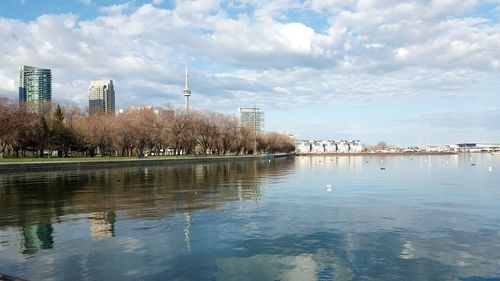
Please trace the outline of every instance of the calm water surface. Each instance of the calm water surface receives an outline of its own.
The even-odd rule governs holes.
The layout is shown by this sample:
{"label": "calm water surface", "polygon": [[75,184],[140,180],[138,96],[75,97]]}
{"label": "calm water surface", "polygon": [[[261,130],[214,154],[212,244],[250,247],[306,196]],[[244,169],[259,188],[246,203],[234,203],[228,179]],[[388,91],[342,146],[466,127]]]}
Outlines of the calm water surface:
{"label": "calm water surface", "polygon": [[69,171],[0,174],[0,273],[36,280],[500,280],[500,156],[473,154],[456,156],[370,157],[301,157],[268,161],[250,161]]}

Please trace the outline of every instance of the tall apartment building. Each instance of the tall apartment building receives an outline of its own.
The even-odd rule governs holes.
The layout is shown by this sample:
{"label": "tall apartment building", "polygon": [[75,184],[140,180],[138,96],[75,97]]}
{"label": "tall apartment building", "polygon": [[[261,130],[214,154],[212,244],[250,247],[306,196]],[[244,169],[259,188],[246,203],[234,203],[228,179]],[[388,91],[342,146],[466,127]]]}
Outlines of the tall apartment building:
{"label": "tall apartment building", "polygon": [[239,115],[240,125],[249,127],[250,128],[256,132],[263,132],[264,130],[264,111],[258,108],[253,107],[251,108],[239,108]]}
{"label": "tall apartment building", "polygon": [[115,115],[115,94],[113,82],[112,80],[95,80],[91,82],[89,89],[89,114],[98,114]]}
{"label": "tall apartment building", "polygon": [[19,102],[26,104],[28,111],[35,113],[42,113],[46,111],[52,98],[52,77],[50,69],[44,69],[36,67],[21,65],[19,68]]}

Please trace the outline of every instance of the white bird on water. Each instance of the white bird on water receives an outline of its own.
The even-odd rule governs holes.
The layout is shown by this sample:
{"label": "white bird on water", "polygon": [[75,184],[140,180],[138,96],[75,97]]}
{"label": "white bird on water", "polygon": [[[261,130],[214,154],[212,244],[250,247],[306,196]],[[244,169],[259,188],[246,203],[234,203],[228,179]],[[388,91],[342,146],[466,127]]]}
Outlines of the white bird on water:
{"label": "white bird on water", "polygon": [[326,187],[327,187],[327,191],[330,192],[332,189],[332,185],[331,184],[327,184]]}

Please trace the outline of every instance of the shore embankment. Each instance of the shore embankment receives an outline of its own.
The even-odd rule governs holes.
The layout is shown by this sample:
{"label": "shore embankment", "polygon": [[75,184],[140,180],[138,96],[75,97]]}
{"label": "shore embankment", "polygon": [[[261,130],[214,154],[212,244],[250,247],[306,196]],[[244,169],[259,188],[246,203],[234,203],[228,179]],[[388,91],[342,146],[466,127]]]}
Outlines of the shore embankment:
{"label": "shore embankment", "polygon": [[278,153],[276,154],[244,155],[227,155],[223,156],[215,155],[177,156],[160,157],[138,158],[124,158],[126,159],[101,157],[91,158],[80,158],[74,159],[68,158],[50,159],[50,161],[33,159],[33,161],[27,161],[23,159],[17,162],[15,159],[11,159],[7,162],[0,162],[0,173],[11,172],[24,172],[46,170],[77,169],[100,168],[106,168],[136,166],[163,165],[167,165],[191,163],[207,163],[221,161],[232,161],[255,160],[271,159],[285,157],[293,157],[295,153]]}

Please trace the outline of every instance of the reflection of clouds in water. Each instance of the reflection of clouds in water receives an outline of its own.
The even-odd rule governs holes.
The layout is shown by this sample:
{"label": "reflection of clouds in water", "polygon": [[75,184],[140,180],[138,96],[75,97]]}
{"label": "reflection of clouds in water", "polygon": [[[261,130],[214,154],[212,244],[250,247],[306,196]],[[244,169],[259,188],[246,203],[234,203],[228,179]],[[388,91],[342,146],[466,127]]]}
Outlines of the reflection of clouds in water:
{"label": "reflection of clouds in water", "polygon": [[352,270],[342,261],[337,258],[328,257],[328,253],[318,253],[314,254],[302,254],[295,256],[274,255],[268,254],[261,254],[249,257],[234,257],[217,259],[216,265],[220,270],[216,274],[216,279],[221,280],[295,280],[348,280],[354,277]]}
{"label": "reflection of clouds in water", "polygon": [[129,237],[130,238],[120,240],[119,243],[119,248],[122,252],[127,253],[136,253],[140,250],[144,250],[145,246],[145,244],[141,239],[137,238]]}
{"label": "reflection of clouds in water", "polygon": [[415,250],[413,246],[411,241],[405,241],[405,243],[403,244],[400,256],[403,259],[413,259]]}
{"label": "reflection of clouds in water", "polygon": [[191,252],[191,241],[190,237],[191,227],[192,217],[190,213],[189,212],[185,212],[187,213],[184,213],[184,217],[185,225],[183,230],[184,232],[184,241],[188,252]]}
{"label": "reflection of clouds in water", "polygon": [[288,264],[289,267],[293,267],[291,269],[283,273],[283,277],[280,279],[287,280],[311,280],[315,279],[316,271],[316,264],[311,255],[300,255],[302,256],[289,257]]}
{"label": "reflection of clouds in water", "polygon": [[261,254],[249,257],[237,257],[216,259],[216,265],[220,270],[216,275],[216,279],[221,280],[316,280],[316,265],[311,255],[289,256]]}
{"label": "reflection of clouds in water", "polygon": [[139,270],[131,270],[124,272],[123,275],[128,277],[137,276],[139,275],[141,271]]}
{"label": "reflection of clouds in water", "polygon": [[[458,257],[459,257],[462,259],[457,261],[457,265],[461,267],[470,266],[474,264],[470,263],[474,261],[474,259],[479,259],[480,257],[475,256],[467,252],[463,251],[459,251],[458,253]],[[498,262],[499,267],[500,266],[500,262]]]}

